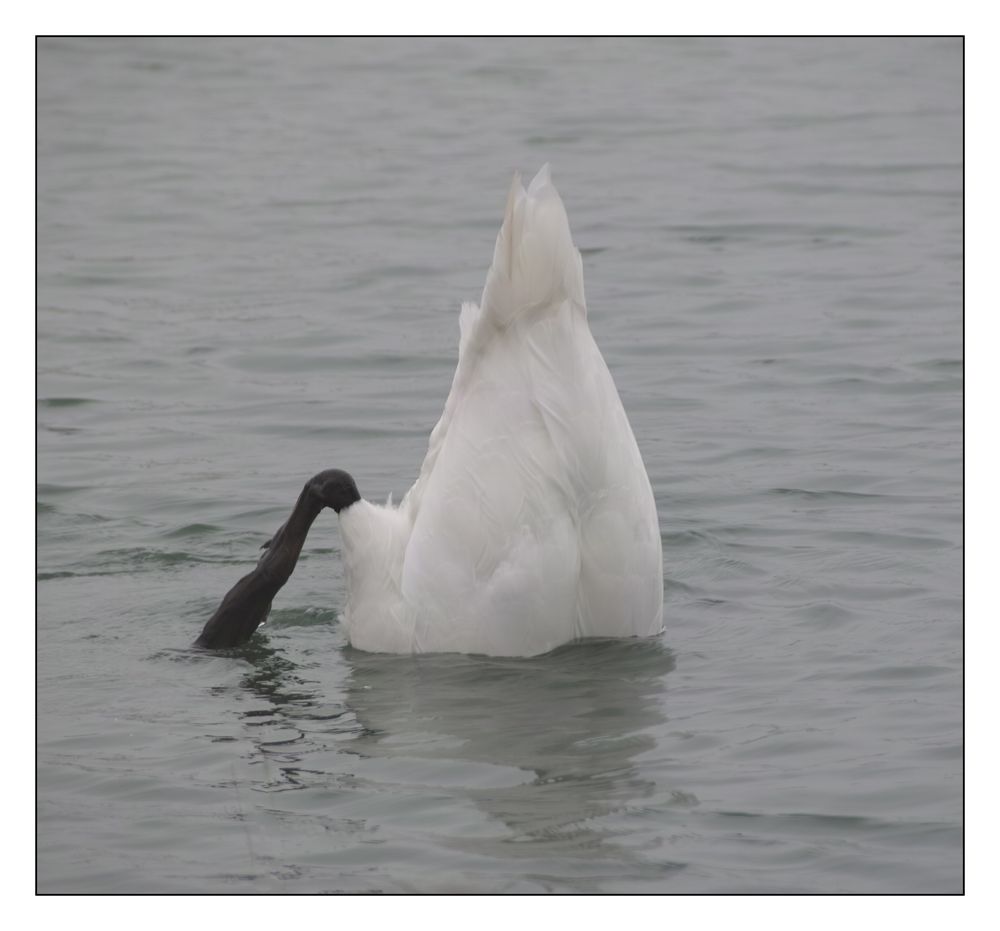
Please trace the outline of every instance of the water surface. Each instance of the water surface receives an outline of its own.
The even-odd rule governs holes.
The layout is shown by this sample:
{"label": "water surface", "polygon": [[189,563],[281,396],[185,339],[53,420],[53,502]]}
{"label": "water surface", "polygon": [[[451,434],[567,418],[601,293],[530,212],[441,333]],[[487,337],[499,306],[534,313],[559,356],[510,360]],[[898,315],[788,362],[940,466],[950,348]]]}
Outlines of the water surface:
{"label": "water surface", "polygon": [[[38,73],[38,890],[45,892],[954,892],[962,890],[962,283],[961,46],[958,40],[51,40],[40,42]],[[369,499],[402,494],[414,479],[455,369],[459,304],[481,292],[512,169],[533,171],[550,161],[583,257],[590,319],[633,424],[655,491],[664,544],[666,633],[656,641],[573,645],[533,660],[369,655],[349,648],[337,621],[344,594],[336,519],[321,517],[267,627],[243,650],[211,656],[187,650],[208,615],[286,515],[304,479],[324,467],[348,468]]]}

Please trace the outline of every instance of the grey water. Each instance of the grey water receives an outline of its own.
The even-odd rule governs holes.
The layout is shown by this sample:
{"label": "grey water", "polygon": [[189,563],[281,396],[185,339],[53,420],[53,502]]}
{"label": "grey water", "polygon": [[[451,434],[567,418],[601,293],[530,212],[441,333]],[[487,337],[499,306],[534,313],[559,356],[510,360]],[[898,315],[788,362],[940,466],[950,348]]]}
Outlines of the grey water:
{"label": "grey water", "polygon": [[[963,890],[962,47],[960,39],[394,40],[52,39],[39,41],[37,109],[37,887],[40,892],[953,893]],[[650,473],[663,536],[666,632],[654,641],[577,643],[536,659],[370,655],[350,648],[338,623],[344,592],[336,517],[322,514],[269,621],[245,648],[213,655],[188,648],[208,616],[287,514],[304,480],[324,467],[349,469],[368,499],[398,498],[414,479],[455,370],[460,301],[479,299],[513,169],[529,175],[549,161],[583,258],[591,327],[614,376]]]}

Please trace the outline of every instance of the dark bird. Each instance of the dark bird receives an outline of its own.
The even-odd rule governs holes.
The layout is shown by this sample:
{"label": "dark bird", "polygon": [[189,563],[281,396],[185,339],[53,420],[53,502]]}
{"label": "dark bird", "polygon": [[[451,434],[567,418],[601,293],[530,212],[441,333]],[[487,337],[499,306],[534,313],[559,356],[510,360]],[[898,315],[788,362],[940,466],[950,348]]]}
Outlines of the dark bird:
{"label": "dark bird", "polygon": [[352,476],[343,471],[334,469],[321,472],[306,483],[289,517],[265,547],[265,551],[254,570],[239,580],[226,595],[194,644],[199,648],[216,649],[237,646],[246,642],[268,616],[274,597],[292,575],[311,525],[322,510],[328,506],[338,513],[361,499]]}

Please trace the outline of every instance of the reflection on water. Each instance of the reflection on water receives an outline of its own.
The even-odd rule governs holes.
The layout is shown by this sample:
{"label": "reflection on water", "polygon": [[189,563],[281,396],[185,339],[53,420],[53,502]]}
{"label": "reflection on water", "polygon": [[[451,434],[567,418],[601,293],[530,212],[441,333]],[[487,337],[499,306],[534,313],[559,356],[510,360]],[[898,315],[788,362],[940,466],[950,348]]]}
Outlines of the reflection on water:
{"label": "reflection on water", "polygon": [[658,641],[592,641],[573,644],[538,658],[516,659],[453,655],[397,656],[365,653],[345,646],[341,653],[347,669],[343,703],[332,704],[306,677],[306,673],[259,634],[237,653],[251,665],[239,684],[254,700],[241,718],[268,777],[253,788],[270,792],[350,782],[353,790],[401,795],[444,788],[472,802],[495,826],[482,837],[451,838],[451,844],[492,856],[522,856],[524,842],[556,846],[573,858],[623,857],[621,849],[605,850],[613,832],[592,826],[594,820],[654,794],[657,786],[641,775],[635,758],[656,747],[652,733],[664,723],[663,696],[675,657]]}
{"label": "reflection on water", "polygon": [[292,705],[310,705],[314,700],[314,694],[309,690],[305,681],[297,675],[298,667],[279,650],[272,647],[266,634],[259,632],[247,643],[236,649],[214,651],[214,655],[229,655],[245,660],[251,667],[241,681],[242,688],[273,705],[277,711]]}

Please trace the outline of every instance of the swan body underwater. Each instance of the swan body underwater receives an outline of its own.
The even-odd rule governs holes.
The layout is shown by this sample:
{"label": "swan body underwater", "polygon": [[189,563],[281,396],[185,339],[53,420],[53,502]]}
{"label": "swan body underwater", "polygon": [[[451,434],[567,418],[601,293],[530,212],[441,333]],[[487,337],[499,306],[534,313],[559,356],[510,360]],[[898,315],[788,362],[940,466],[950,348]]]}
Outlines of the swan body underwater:
{"label": "swan body underwater", "polygon": [[515,174],[480,305],[462,305],[458,364],[444,410],[433,431],[418,478],[397,506],[373,504],[361,497],[350,474],[337,470],[322,472],[307,483],[291,516],[271,541],[256,569],[236,583],[195,644],[210,648],[243,643],[265,618],[275,593],[290,576],[311,523],[325,506],[339,513],[347,596],[341,620],[351,644],[360,650],[395,653],[454,652],[509,656],[535,656],[578,638],[648,637],[662,631],[663,574],[660,534],[653,493],[638,446],[611,375],[588,327],[581,258],[573,243],[564,207],[545,165],[526,190]]}

